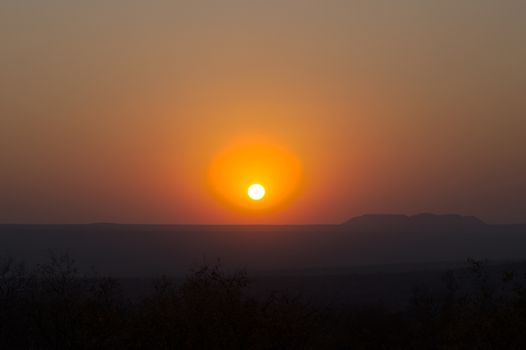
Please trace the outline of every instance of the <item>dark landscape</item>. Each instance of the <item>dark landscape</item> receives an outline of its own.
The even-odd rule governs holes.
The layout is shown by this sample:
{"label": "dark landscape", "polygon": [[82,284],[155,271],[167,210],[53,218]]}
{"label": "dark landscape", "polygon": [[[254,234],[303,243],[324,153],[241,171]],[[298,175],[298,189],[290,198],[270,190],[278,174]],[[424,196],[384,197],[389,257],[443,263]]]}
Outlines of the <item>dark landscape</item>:
{"label": "dark landscape", "polygon": [[526,225],[500,225],[486,224],[476,218],[457,215],[420,214],[412,216],[398,215],[367,215],[354,218],[340,225],[258,225],[248,226],[238,225],[226,226],[184,225],[125,225],[104,223],[84,225],[0,225],[0,253],[5,256],[12,256],[31,264],[41,263],[47,259],[49,251],[68,253],[85,269],[93,267],[100,272],[121,277],[148,277],[161,274],[180,275],[204,261],[214,262],[218,259],[227,267],[247,269],[251,271],[293,270],[332,271],[360,268],[367,272],[368,266],[406,266],[411,271],[411,265],[446,263],[462,263],[468,258],[501,262],[515,262],[526,258]]}
{"label": "dark landscape", "polygon": [[[526,275],[524,225],[487,225],[472,217],[424,215],[410,216],[373,215],[358,217],[341,225],[325,226],[179,226],[98,224],[84,225],[1,225],[1,240],[4,257],[0,266],[0,343],[3,348],[51,348],[106,349],[118,348],[157,349],[185,348],[318,349],[368,348],[411,349],[431,348],[518,349],[525,345],[523,336],[526,314]],[[440,263],[431,262],[439,256],[450,258]],[[90,269],[89,261],[98,263]],[[492,260],[477,260],[485,256]]]}
{"label": "dark landscape", "polygon": [[3,257],[0,273],[0,299],[2,310],[0,341],[4,348],[74,348],[78,349],[133,348],[167,348],[342,349],[347,347],[404,349],[453,348],[493,349],[492,341],[500,348],[519,349],[524,345],[522,334],[526,319],[526,244],[525,225],[488,225],[471,216],[419,214],[414,216],[392,215],[368,215],[355,218],[341,225],[253,226],[145,225],[96,224],[82,225],[2,225],[0,237]]}

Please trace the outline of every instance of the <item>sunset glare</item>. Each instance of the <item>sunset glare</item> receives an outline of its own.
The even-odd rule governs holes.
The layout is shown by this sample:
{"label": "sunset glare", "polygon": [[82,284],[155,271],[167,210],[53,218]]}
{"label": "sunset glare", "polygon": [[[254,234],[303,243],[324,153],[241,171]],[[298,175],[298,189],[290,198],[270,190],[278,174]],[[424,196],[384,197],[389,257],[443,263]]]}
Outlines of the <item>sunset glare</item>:
{"label": "sunset glare", "polygon": [[264,198],[265,194],[265,188],[260,184],[252,184],[248,189],[247,195],[253,200],[258,201]]}
{"label": "sunset glare", "polygon": [[[250,137],[237,140],[226,146],[212,160],[208,173],[210,190],[217,203],[224,204],[228,210],[240,213],[267,213],[279,208],[293,200],[300,189],[302,181],[302,167],[299,159],[288,149],[272,140],[256,137]],[[267,188],[272,190],[272,196],[268,196]]]}

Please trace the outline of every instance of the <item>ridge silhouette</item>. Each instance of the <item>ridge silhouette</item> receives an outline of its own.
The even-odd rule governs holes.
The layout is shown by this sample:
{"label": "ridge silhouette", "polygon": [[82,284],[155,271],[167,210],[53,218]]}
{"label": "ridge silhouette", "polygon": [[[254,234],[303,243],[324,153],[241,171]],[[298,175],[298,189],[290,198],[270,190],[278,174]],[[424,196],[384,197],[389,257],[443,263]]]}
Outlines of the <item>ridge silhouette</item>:
{"label": "ridge silhouette", "polygon": [[98,271],[119,276],[148,276],[161,274],[183,273],[205,257],[213,260],[219,258],[228,266],[262,270],[274,270],[324,268],[345,268],[368,265],[411,264],[464,261],[468,257],[501,261],[521,260],[526,258],[526,225],[499,225],[487,224],[472,216],[452,215],[438,215],[425,213],[411,216],[374,214],[359,216],[338,225],[127,225],[120,224],[68,225],[0,225],[0,245],[3,253],[32,264],[38,264],[45,259],[48,251],[67,252],[75,256],[80,265],[90,267],[96,261]]}
{"label": "ridge silhouette", "polygon": [[483,221],[473,216],[466,216],[454,214],[439,215],[428,213],[423,213],[411,216],[398,214],[370,214],[354,217],[344,223],[346,227],[353,230],[392,231],[400,230],[408,232],[421,231],[457,230],[474,229],[478,229],[486,225]]}

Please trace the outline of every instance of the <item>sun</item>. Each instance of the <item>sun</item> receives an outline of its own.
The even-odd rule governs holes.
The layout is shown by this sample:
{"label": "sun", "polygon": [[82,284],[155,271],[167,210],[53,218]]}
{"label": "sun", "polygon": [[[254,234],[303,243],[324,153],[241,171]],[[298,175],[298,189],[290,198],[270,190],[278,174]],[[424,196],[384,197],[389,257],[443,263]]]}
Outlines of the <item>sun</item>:
{"label": "sun", "polygon": [[266,213],[279,209],[295,197],[299,190],[303,179],[302,166],[298,157],[286,147],[281,144],[265,138],[253,136],[233,139],[212,157],[207,174],[207,182],[212,194],[224,204],[234,209],[247,213]]}
{"label": "sun", "polygon": [[258,201],[264,198],[266,192],[264,187],[260,184],[253,184],[248,187],[247,195],[248,193],[249,198],[253,200]]}

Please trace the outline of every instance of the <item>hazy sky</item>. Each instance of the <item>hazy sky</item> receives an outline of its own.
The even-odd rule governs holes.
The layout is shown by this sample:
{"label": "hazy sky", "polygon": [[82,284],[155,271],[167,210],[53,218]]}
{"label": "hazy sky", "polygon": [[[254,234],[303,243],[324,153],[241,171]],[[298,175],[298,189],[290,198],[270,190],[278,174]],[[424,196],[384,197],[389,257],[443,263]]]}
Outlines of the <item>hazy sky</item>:
{"label": "hazy sky", "polygon": [[[367,212],[452,212],[475,215],[489,222],[526,222],[526,1],[453,0],[373,1],[328,0],[268,1],[78,1],[4,0],[0,2],[0,222],[42,223],[51,222],[233,223],[252,222],[293,223],[336,223]],[[249,218],[218,203],[205,184],[210,161],[233,139],[252,136],[267,138],[293,152],[303,163],[304,178],[300,193],[280,210]]]}

